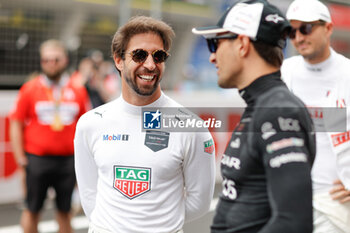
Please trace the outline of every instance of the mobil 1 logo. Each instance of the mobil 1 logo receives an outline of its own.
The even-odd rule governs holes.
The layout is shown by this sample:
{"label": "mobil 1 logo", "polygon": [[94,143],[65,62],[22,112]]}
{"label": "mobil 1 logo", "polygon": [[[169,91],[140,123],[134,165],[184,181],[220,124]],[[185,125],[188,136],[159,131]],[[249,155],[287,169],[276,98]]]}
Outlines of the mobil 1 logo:
{"label": "mobil 1 logo", "polygon": [[140,167],[136,167],[122,166],[114,165],[114,178],[113,187],[126,197],[130,199],[140,196],[151,190],[151,168]]}

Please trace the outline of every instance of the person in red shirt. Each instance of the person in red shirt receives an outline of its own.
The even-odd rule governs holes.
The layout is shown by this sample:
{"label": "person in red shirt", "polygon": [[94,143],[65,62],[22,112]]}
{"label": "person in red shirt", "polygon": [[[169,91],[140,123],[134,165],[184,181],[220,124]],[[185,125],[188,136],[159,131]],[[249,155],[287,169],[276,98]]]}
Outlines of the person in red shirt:
{"label": "person in red shirt", "polygon": [[87,92],[83,86],[75,85],[71,82],[69,75],[65,72],[68,62],[68,57],[65,48],[61,42],[56,40],[47,40],[40,47],[40,54],[42,73],[36,77],[26,82],[20,89],[14,109],[10,114],[10,134],[12,147],[18,164],[26,171],[26,207],[22,213],[21,224],[25,233],[38,232],[38,224],[42,207],[49,187],[53,187],[56,194],[57,219],[59,227],[59,232],[66,233],[72,232],[70,220],[71,199],[76,180],[74,170],[74,152],[73,141],[77,120],[89,108]]}

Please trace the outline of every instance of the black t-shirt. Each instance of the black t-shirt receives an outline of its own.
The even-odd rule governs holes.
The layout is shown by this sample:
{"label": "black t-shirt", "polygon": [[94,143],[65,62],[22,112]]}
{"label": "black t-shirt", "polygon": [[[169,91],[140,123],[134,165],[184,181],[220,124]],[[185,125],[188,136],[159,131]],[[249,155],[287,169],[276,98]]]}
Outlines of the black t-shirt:
{"label": "black t-shirt", "polygon": [[311,169],[315,154],[315,139],[312,121],[306,108],[302,102],[290,92],[280,78],[280,71],[259,78],[246,88],[240,91],[241,96],[246,101],[247,106],[238,125],[235,129],[224,153],[221,163],[221,172],[223,179],[223,188],[211,229],[213,233],[223,232],[266,233],[305,233],[312,232],[312,198]]}

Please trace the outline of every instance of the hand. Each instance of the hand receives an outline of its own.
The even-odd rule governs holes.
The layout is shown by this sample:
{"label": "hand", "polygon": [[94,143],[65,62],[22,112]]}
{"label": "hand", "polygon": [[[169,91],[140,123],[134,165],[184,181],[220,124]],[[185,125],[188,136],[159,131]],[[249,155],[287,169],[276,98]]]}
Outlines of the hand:
{"label": "hand", "polygon": [[28,164],[28,160],[26,156],[24,156],[22,157],[17,159],[17,163],[19,166],[19,167],[23,168],[27,166]]}
{"label": "hand", "polygon": [[330,190],[330,194],[333,200],[339,200],[340,203],[343,203],[350,202],[350,191],[345,188],[342,182],[338,179],[339,180],[335,180],[334,183],[335,186]]}

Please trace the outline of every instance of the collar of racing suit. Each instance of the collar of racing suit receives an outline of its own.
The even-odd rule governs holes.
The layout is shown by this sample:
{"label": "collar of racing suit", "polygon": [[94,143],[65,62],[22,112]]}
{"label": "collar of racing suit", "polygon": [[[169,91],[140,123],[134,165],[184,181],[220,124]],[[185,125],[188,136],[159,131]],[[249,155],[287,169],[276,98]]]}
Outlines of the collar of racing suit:
{"label": "collar of racing suit", "polygon": [[239,90],[239,93],[244,100],[247,104],[249,106],[253,105],[256,99],[262,94],[273,87],[277,86],[281,86],[285,85],[283,81],[280,79],[281,75],[280,70],[276,71],[276,72],[265,75],[262,76],[253,81],[250,85],[243,89]]}

